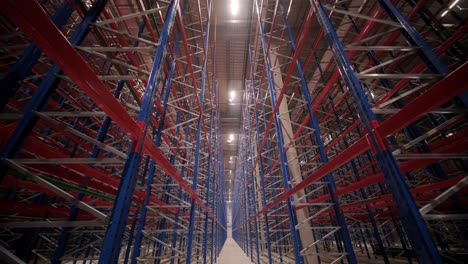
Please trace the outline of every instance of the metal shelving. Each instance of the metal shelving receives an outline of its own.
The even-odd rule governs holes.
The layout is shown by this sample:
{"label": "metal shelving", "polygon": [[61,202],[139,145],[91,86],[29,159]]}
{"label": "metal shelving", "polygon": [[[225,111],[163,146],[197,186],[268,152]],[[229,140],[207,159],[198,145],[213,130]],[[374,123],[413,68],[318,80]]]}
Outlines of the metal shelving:
{"label": "metal shelving", "polygon": [[[336,263],[340,261],[351,263],[381,262],[462,263],[463,252],[466,248],[466,208],[463,204],[466,178],[466,118],[466,86],[462,80],[467,71],[466,58],[460,48],[465,25],[445,29],[436,14],[437,1],[310,1],[306,4],[300,1],[254,1],[249,73],[245,86],[244,110],[242,127],[244,135],[236,173],[237,189],[233,207],[233,236],[255,263]],[[289,24],[298,18],[297,10],[304,10],[299,30],[293,30]],[[440,230],[451,230],[444,234]]]}
{"label": "metal shelving", "polygon": [[5,1],[1,3],[4,60],[2,86],[10,90],[2,103],[2,148],[1,155],[2,199],[1,216],[2,251],[11,252],[26,261],[61,263],[98,260],[102,263],[153,263],[179,262],[214,263],[226,238],[225,190],[219,125],[218,90],[213,72],[215,43],[210,35],[213,22],[211,18],[211,1],[73,1],[49,1],[42,3],[26,1]]}
{"label": "metal shelving", "polygon": [[213,1],[178,0],[168,1],[104,0],[66,1],[0,0],[0,66],[2,95],[0,99],[0,252],[2,257],[38,263],[214,263],[228,235],[226,197],[231,197],[233,237],[253,263],[463,263],[467,248],[467,134],[466,27],[459,1],[413,0],[342,1],[246,0],[252,14],[241,108],[241,121],[237,152],[232,195],[225,190],[219,93],[216,77],[216,30]]}

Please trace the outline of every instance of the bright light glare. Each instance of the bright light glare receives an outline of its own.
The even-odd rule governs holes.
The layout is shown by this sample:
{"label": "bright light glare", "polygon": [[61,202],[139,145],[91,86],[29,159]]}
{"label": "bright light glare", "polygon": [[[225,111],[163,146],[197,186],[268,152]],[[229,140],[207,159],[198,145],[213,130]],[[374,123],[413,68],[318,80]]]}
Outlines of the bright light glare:
{"label": "bright light glare", "polygon": [[234,139],[234,135],[232,134],[231,135],[230,133],[229,138],[231,141]]}
{"label": "bright light glare", "polygon": [[237,0],[231,0],[231,12],[233,16],[236,16],[238,13],[239,8],[239,4]]}
{"label": "bright light glare", "polygon": [[234,98],[235,98],[235,90],[234,92],[233,90],[229,92],[229,97],[228,101],[231,103],[232,103]]}
{"label": "bright light glare", "polygon": [[444,11],[441,15],[441,17],[444,17],[448,12],[448,10]]}
{"label": "bright light glare", "polygon": [[454,1],[449,7],[449,9],[451,9],[460,1],[458,0]]}

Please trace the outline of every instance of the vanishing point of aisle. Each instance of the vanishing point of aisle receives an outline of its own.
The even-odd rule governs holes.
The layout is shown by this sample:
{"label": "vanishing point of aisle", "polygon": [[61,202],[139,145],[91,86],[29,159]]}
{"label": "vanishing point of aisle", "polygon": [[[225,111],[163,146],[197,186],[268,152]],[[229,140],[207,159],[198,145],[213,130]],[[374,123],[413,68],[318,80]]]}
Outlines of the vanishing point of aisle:
{"label": "vanishing point of aisle", "polygon": [[248,264],[252,263],[249,258],[242,250],[236,242],[231,238],[227,238],[227,239],[221,251],[217,264]]}

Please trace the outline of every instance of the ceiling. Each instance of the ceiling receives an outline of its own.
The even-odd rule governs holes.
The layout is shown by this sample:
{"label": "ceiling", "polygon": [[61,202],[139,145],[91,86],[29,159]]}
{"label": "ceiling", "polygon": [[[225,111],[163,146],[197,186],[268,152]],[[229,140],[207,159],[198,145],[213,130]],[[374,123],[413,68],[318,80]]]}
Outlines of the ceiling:
{"label": "ceiling", "polygon": [[[241,116],[241,106],[244,86],[244,82],[247,78],[249,43],[253,43],[256,21],[256,15],[253,11],[253,0],[218,0],[213,2],[213,17],[215,21],[213,26],[215,34],[211,35],[216,50],[215,73],[218,81],[219,93],[219,105],[221,112],[221,132],[222,138],[226,186],[227,200],[230,201],[234,182],[233,180],[237,156],[238,146],[238,137],[240,132]],[[289,8],[288,19],[294,35],[298,30],[307,7],[307,1],[297,2]],[[236,15],[232,13],[232,3],[238,3],[238,11]],[[288,6],[291,2],[286,0],[284,5]],[[232,92],[235,96],[229,101]],[[229,141],[231,134],[233,139]]]}
{"label": "ceiling", "polygon": [[[247,58],[248,42],[251,22],[250,17],[250,9],[251,5],[250,0],[237,0],[239,5],[237,14],[232,14],[231,5],[232,0],[223,0],[221,1],[213,1],[213,15],[216,33],[212,35],[216,51],[215,72],[218,83],[219,93],[219,105],[221,113],[221,133],[223,145],[223,150],[225,174],[227,198],[229,202],[232,188],[235,164],[237,156],[238,135],[240,130],[241,112],[241,106],[244,86],[246,63]],[[229,101],[230,95],[234,95],[231,102]],[[232,141],[229,140],[232,134]]]}

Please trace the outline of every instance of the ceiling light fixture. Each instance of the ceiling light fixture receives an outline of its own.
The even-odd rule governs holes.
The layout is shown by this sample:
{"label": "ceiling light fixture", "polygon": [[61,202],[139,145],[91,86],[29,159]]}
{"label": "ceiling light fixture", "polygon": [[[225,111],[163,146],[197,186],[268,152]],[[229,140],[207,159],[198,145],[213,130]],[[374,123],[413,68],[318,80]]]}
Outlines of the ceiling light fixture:
{"label": "ceiling light fixture", "polygon": [[459,1],[460,0],[455,0],[449,7],[449,9],[452,9]]}
{"label": "ceiling light fixture", "polygon": [[89,8],[92,6],[92,2],[89,0],[87,0],[85,3],[86,7]]}
{"label": "ceiling light fixture", "polygon": [[233,90],[229,92],[229,97],[228,101],[231,103],[232,103],[234,98],[235,98],[235,90],[234,92]]}
{"label": "ceiling light fixture", "polygon": [[441,17],[443,17],[454,7],[455,7],[460,0],[456,0],[451,3],[453,4],[450,4],[448,8],[441,14]]}
{"label": "ceiling light fixture", "polygon": [[238,14],[239,6],[238,0],[231,0],[231,12],[233,16],[236,16]]}

